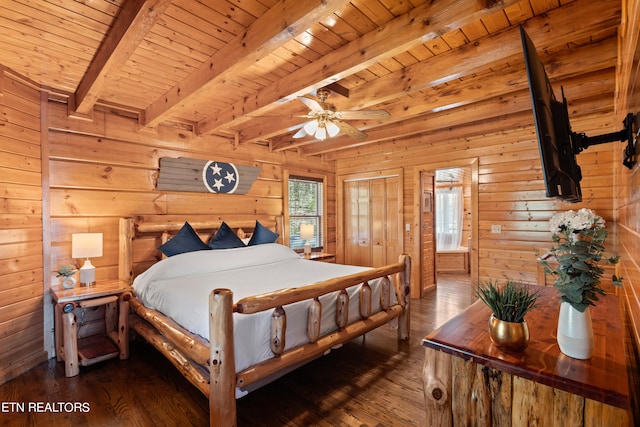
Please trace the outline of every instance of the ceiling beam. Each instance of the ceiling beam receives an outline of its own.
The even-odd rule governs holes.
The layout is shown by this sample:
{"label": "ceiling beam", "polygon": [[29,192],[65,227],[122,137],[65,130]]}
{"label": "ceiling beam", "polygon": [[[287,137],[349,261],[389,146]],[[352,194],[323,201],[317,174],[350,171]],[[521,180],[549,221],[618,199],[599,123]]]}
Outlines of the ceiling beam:
{"label": "ceiling beam", "polygon": [[[400,98],[383,106],[390,113],[391,119],[381,122],[366,122],[350,123],[367,133],[371,127],[384,126],[413,118],[418,116],[474,103],[527,88],[528,84],[523,59],[520,63],[513,62],[512,66],[504,69],[492,77],[468,78],[456,84],[456,91],[451,91],[448,86],[440,86],[426,89],[412,96],[410,100]],[[552,82],[561,79],[568,99],[572,100],[578,96],[594,96],[611,88],[610,71],[617,64],[616,47],[616,37],[611,37],[597,43],[576,48],[569,52],[561,51],[544,59],[546,63],[552,65],[548,74]],[[309,138],[298,139],[293,142],[290,133],[280,138],[272,138],[272,151],[278,151],[294,148],[316,142]],[[590,73],[579,79],[574,79],[576,62],[581,64],[581,72]],[[559,82],[555,85],[558,97],[560,94]],[[581,93],[575,93],[574,87],[578,87]]]}
{"label": "ceiling beam", "polygon": [[203,133],[215,132],[242,124],[258,116],[269,113],[272,109],[300,96],[362,70],[384,59],[404,52],[408,49],[439,37],[443,34],[471,23],[518,2],[514,0],[503,0],[497,5],[487,6],[486,0],[445,0],[447,1],[428,2],[395,19],[381,27],[331,52],[319,59],[283,77],[273,84],[266,87],[201,121],[198,126],[199,131]]}
{"label": "ceiling beam", "polygon": [[[472,45],[467,45],[387,75],[373,82],[351,90],[349,99],[340,100],[339,109],[360,109],[370,107],[385,108],[380,102],[396,99],[452,80],[471,75],[493,65],[503,66],[509,60],[523,62],[519,31],[517,27],[479,40]],[[591,2],[588,6],[582,3],[576,8],[572,2],[561,9],[557,9],[545,15],[526,22],[525,27],[539,50],[567,43],[575,37],[587,37],[616,25],[619,20],[620,12],[619,3],[615,0],[608,0],[601,2]],[[240,136],[242,141],[247,142],[263,140],[282,134],[291,132],[291,127],[297,122],[284,119],[279,121],[271,121],[259,127],[253,126],[243,129]],[[595,22],[586,18],[590,16],[600,16],[603,20]],[[285,114],[289,114],[290,110],[282,106],[281,111]],[[455,75],[451,73],[452,68],[456,70]],[[431,108],[437,108],[437,105],[431,104]],[[553,27],[553,33],[548,29]],[[555,72],[555,66],[550,71]]]}
{"label": "ceiling beam", "polygon": [[[415,64],[407,69],[386,75],[369,84],[353,89],[346,104],[347,108],[358,109],[366,108],[372,105],[395,99],[404,94],[413,92],[444,83],[485,70],[496,64],[503,64],[513,58],[518,62],[523,61],[522,45],[518,26],[479,40],[472,44],[463,45],[458,49]],[[543,52],[552,47],[565,45],[581,37],[588,37],[612,26],[616,26],[620,19],[619,0],[604,0],[600,2],[591,2],[587,5],[573,2],[539,17],[534,18],[524,23],[524,27],[544,59]],[[598,22],[587,22],[591,16],[599,16]]]}
{"label": "ceiling beam", "polygon": [[144,121],[145,126],[155,126],[169,118],[180,109],[181,105],[189,103],[190,99],[206,91],[214,85],[222,82],[229,76],[236,74],[253,65],[322,19],[345,6],[350,0],[282,0],[260,17],[244,32],[238,35],[212,56],[182,81],[168,91],[145,110]]}
{"label": "ceiling beam", "polygon": [[[479,141],[470,141],[473,139],[484,138],[489,134],[507,134],[514,135],[514,131],[519,133],[520,137],[518,139],[530,137],[530,143],[535,145],[536,134],[531,112],[518,112],[494,118],[488,121],[462,123],[452,128],[445,128],[401,138],[394,139],[394,144],[390,145],[388,140],[382,141],[366,146],[350,147],[346,149],[322,154],[323,159],[331,161],[365,155],[382,151],[388,151],[391,147],[395,150],[402,150],[406,148],[415,147],[417,142],[422,143],[426,150],[436,141],[447,141],[458,146],[463,139],[470,149],[481,150]],[[604,132],[612,126],[612,113],[611,104],[609,102],[606,109],[576,119],[576,123],[588,122],[591,127],[591,133],[597,133],[600,129]],[[518,167],[517,163],[509,167],[510,171]],[[528,129],[527,133],[520,133],[520,129]]]}
{"label": "ceiling beam", "polygon": [[103,41],[82,78],[74,95],[75,101],[75,112],[81,115],[88,115],[92,110],[109,78],[119,71],[142,41],[164,11],[171,4],[171,0],[134,0],[125,2],[120,12],[114,21],[111,29]]}
{"label": "ceiling beam", "polygon": [[[504,111],[508,111],[512,114],[519,113],[524,113],[528,115],[528,122],[533,124],[533,116],[529,92],[526,87],[508,94],[504,94],[461,107],[431,114],[418,116],[411,119],[367,131],[370,136],[365,140],[357,141],[345,136],[300,147],[300,154],[305,155],[317,155],[378,142],[385,140],[402,138],[418,134],[428,135],[433,132],[465,126],[469,123],[489,122],[504,116]],[[600,110],[602,105],[609,105],[609,103],[603,103],[602,99],[612,96],[614,89],[614,80],[613,67],[606,71],[602,71],[600,76],[610,83],[607,88],[600,85],[588,85],[589,81],[595,77],[584,76],[564,82],[569,86],[580,86],[580,98],[576,97],[571,100],[570,110],[576,110],[583,114],[591,114]]]}

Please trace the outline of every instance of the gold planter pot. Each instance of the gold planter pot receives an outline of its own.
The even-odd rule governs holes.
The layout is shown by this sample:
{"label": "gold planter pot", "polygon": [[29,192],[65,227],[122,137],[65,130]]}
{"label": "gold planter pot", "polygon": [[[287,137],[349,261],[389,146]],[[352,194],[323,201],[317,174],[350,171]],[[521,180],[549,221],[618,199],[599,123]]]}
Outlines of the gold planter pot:
{"label": "gold planter pot", "polygon": [[492,315],[489,320],[489,331],[491,341],[498,347],[505,350],[516,351],[521,351],[525,349],[529,340],[529,330],[526,321],[520,323],[503,321]]}

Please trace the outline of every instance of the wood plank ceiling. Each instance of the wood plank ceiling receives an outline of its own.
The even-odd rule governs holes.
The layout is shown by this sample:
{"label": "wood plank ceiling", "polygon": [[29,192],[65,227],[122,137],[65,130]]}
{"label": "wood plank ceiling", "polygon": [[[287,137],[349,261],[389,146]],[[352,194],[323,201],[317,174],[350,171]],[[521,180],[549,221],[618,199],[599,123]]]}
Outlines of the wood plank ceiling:
{"label": "wood plank ceiling", "polygon": [[[522,23],[536,45],[556,89],[563,84],[575,130],[581,131],[594,116],[613,118],[618,28],[621,17],[621,0],[481,0],[199,0],[4,0],[0,9],[0,63],[42,85],[69,102],[71,114],[90,118],[94,108],[112,108],[138,115],[141,124],[153,127],[163,122],[192,128],[196,133],[230,135],[241,144],[269,144],[274,151],[296,149],[304,155],[334,152],[353,146],[419,134],[445,133],[459,137],[473,124],[500,117],[495,126],[530,126],[532,117],[518,27]],[[353,120],[348,122],[369,135],[365,140],[354,139],[342,133],[320,142],[311,137],[292,139],[308,109],[295,98],[332,84],[349,92],[341,95],[334,91],[328,100],[340,110],[385,109],[392,115],[388,120]],[[497,99],[503,108],[495,109]]]}

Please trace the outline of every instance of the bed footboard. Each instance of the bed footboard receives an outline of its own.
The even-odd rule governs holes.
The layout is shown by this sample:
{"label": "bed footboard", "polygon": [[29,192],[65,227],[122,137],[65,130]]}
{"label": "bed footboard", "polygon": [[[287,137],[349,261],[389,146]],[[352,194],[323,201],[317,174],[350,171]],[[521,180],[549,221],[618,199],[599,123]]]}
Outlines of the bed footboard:
{"label": "bed footboard", "polygon": [[[210,389],[209,393],[210,409],[210,426],[235,426],[236,416],[235,387],[244,387],[278,372],[285,368],[311,360],[323,354],[332,348],[383,325],[393,319],[398,319],[398,340],[409,339],[409,324],[410,256],[402,255],[398,263],[300,288],[288,289],[240,300],[234,306],[232,292],[226,289],[215,289],[210,296]],[[233,346],[233,313],[251,314],[272,309],[271,346],[274,357],[236,374]],[[310,300],[308,332],[310,343],[285,351],[286,313],[282,306],[301,300]],[[340,329],[323,336],[318,336],[321,307],[317,303],[319,297],[337,291],[336,301],[337,309],[336,322]],[[382,278],[387,281],[387,288],[390,292],[388,277],[397,274],[397,280],[393,281],[397,304],[387,303],[389,295],[381,292],[381,311],[370,314],[371,294],[368,282],[376,278]],[[345,313],[348,299],[345,289],[358,284],[362,284],[360,294],[360,320],[349,323]]]}

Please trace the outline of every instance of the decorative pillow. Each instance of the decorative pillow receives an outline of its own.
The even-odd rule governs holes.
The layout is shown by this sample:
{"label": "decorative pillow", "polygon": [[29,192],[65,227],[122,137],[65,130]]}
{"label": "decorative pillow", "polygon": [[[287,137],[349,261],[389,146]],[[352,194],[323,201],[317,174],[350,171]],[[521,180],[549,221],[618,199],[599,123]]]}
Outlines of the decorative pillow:
{"label": "decorative pillow", "polygon": [[181,229],[168,241],[158,248],[168,257],[182,253],[212,249],[204,243],[193,229],[188,222],[185,222]]}
{"label": "decorative pillow", "polygon": [[263,244],[268,243],[273,243],[277,241],[279,234],[274,232],[260,224],[259,221],[256,221],[255,229],[249,242],[248,246]]}
{"label": "decorative pillow", "polygon": [[228,225],[224,221],[220,227],[215,234],[208,243],[208,247],[211,249],[228,249],[242,247],[246,246],[242,241]]}

